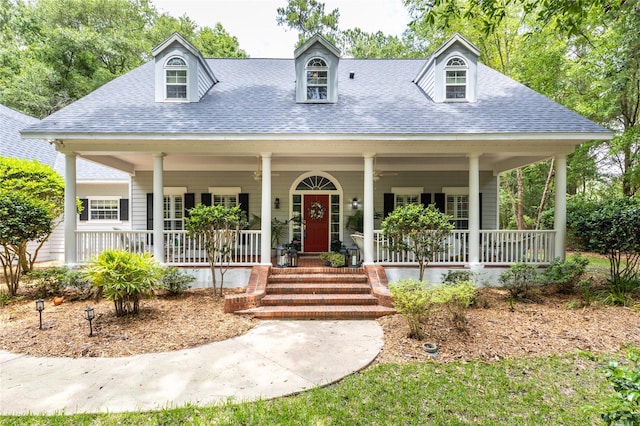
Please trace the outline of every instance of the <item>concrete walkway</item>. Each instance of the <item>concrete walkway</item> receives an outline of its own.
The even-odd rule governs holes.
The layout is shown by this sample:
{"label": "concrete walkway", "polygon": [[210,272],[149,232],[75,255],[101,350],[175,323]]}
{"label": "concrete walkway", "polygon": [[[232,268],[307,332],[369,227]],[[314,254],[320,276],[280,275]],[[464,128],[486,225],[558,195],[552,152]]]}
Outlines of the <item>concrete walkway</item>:
{"label": "concrete walkway", "polygon": [[240,402],[284,396],[331,383],[370,364],[382,348],[384,332],[376,321],[265,321],[239,337],[186,350],[119,358],[37,358],[0,351],[0,414],[37,414],[142,411],[182,406],[186,404],[206,405],[233,400]]}

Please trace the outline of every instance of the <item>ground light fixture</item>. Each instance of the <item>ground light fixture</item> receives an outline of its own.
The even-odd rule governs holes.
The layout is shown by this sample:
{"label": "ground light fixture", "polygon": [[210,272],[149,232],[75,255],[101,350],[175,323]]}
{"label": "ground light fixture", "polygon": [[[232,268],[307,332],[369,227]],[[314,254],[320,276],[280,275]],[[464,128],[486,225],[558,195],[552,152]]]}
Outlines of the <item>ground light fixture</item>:
{"label": "ground light fixture", "polygon": [[43,299],[39,299],[35,301],[36,307],[36,311],[40,312],[39,313],[39,329],[41,330],[43,329],[42,324],[42,312],[44,309],[44,301]]}
{"label": "ground light fixture", "polygon": [[91,307],[87,307],[84,311],[85,315],[85,319],[89,321],[90,331],[90,332],[89,336],[93,336],[92,325],[92,321],[95,317],[94,309]]}

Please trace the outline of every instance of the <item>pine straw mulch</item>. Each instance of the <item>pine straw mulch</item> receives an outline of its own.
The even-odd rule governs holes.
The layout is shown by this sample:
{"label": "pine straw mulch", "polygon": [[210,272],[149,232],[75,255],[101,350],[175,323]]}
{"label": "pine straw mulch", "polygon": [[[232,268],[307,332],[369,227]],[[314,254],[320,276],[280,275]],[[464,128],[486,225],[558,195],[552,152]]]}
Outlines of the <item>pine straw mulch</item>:
{"label": "pine straw mulch", "polygon": [[[640,346],[640,313],[638,309],[594,304],[581,309],[568,309],[567,304],[577,297],[555,294],[542,295],[540,303],[514,303],[512,312],[505,290],[493,288],[479,289],[478,305],[468,310],[466,331],[455,330],[444,310],[433,315],[425,326],[426,338],[423,342],[407,338],[408,326],[399,314],[378,319],[384,331],[384,346],[376,362],[395,362],[400,363],[432,359],[444,361],[473,359],[487,361],[524,356],[562,354],[580,350],[616,352],[624,342]],[[259,322],[251,318],[223,313],[223,300],[213,296],[211,289],[188,290],[178,297],[162,295],[140,301],[140,315],[117,318],[113,304],[105,300],[68,300],[56,307],[50,298],[46,299],[43,314],[43,330],[38,329],[38,314],[35,310],[35,297],[25,295],[24,299],[0,308],[0,349],[34,356],[99,357],[115,357],[183,349],[230,338],[244,333]],[[89,337],[89,324],[84,318],[84,308],[89,305],[95,308],[94,336]],[[434,359],[421,348],[425,340],[439,345],[439,353]],[[244,291],[236,288],[227,292]]]}

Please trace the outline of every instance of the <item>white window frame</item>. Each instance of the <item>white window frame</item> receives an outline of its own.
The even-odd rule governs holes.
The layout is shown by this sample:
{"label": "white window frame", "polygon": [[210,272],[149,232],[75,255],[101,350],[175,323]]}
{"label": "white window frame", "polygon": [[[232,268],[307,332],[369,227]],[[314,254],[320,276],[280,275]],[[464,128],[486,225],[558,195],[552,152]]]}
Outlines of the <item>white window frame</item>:
{"label": "white window frame", "polygon": [[[314,57],[307,61],[305,68],[305,98],[306,102],[329,102],[329,97],[330,93],[329,82],[330,72],[327,60],[321,57]],[[325,98],[311,98],[309,95],[309,88],[316,88],[320,89],[324,87],[326,91]],[[321,73],[325,73],[324,84],[317,81],[322,78],[320,75],[314,76],[309,74],[314,72]],[[316,61],[320,61],[325,65],[321,66],[310,65]],[[309,80],[315,78],[316,81]]]}
{"label": "white window frame", "polygon": [[[443,187],[442,191],[445,195],[445,214],[452,216],[452,223],[457,226],[455,229],[469,229],[469,217],[470,213],[469,204],[469,192],[468,187]],[[467,204],[466,216],[460,216],[460,212],[457,210],[460,202],[460,197],[466,197],[466,206]],[[458,227],[457,224],[462,221],[466,221],[467,225],[466,227]],[[450,208],[449,197],[453,197],[453,210]]]}
{"label": "white window frame", "polygon": [[[96,196],[92,197],[87,197],[88,211],[88,222],[111,223],[121,223],[120,214],[120,199],[123,197],[117,196]],[[117,217],[116,219],[107,219],[93,218],[93,212],[102,210],[92,208],[92,203],[97,201],[116,201],[116,209],[115,209]]]}
{"label": "white window frame", "polygon": [[[165,230],[184,230],[184,195],[187,191],[187,187],[165,187],[163,190],[163,226]],[[167,201],[169,202],[169,210],[166,209]]]}
{"label": "white window frame", "polygon": [[[215,202],[215,197],[223,197],[224,201],[223,206],[226,207],[233,207],[239,205],[239,195],[242,191],[241,192],[241,187],[209,187],[208,190],[212,197],[212,205],[221,204]],[[230,197],[235,197],[235,202],[231,202]]]}
{"label": "white window frame", "polygon": [[[466,101],[468,96],[468,77],[469,77],[467,61],[459,56],[454,56],[447,59],[444,71],[444,78],[445,82],[444,87],[445,92],[444,97],[446,102]],[[454,86],[455,88],[462,87],[464,88],[464,97],[448,97],[447,89]],[[455,81],[451,82],[449,81],[450,73],[455,73],[455,76],[451,75]],[[462,82],[458,81],[462,75],[464,81]]]}
{"label": "white window frame", "polygon": [[[165,100],[170,101],[182,102],[188,100],[188,85],[189,79],[188,64],[186,60],[179,56],[172,56],[165,62],[164,71],[164,96]],[[184,87],[184,96],[176,97],[169,97],[169,87]],[[175,77],[178,77],[178,72],[184,72],[184,83],[180,82],[169,82],[169,73],[176,73]],[[169,64],[173,59],[177,59],[183,62],[183,65],[171,65]]]}
{"label": "white window frame", "polygon": [[[424,187],[392,187],[391,191],[394,195],[394,208],[397,207],[412,204],[420,204],[421,200],[421,195],[424,191]],[[407,199],[410,197],[415,199],[415,201]]]}

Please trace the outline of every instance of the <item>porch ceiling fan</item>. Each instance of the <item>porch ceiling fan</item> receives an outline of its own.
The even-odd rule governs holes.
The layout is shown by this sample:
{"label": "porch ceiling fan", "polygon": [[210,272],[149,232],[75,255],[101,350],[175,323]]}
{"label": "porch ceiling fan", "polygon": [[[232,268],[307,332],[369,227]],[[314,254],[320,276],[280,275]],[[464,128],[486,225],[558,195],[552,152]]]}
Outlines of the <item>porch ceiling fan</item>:
{"label": "porch ceiling fan", "polygon": [[[252,173],[254,180],[259,181],[262,179],[262,162],[260,161],[260,157],[256,157],[258,158],[258,168],[252,172]],[[271,172],[271,176],[280,176],[280,174],[278,173]]]}
{"label": "porch ceiling fan", "polygon": [[385,172],[377,169],[376,165],[377,159],[377,157],[374,157],[374,163],[373,180],[376,181],[385,176],[396,176],[399,174],[396,172]]}

